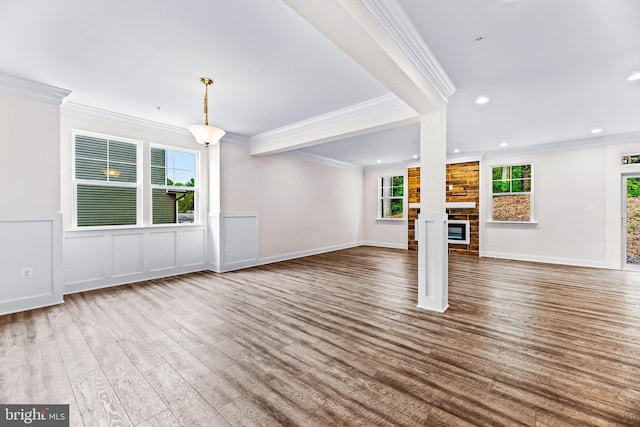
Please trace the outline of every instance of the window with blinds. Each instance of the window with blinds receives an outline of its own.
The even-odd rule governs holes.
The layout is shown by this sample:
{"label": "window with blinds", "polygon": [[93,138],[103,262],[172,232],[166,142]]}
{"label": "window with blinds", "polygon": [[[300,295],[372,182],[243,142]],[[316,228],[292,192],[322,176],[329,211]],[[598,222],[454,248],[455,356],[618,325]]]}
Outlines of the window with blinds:
{"label": "window with blinds", "polygon": [[75,144],[76,217],[78,227],[96,226],[106,226],[133,225],[137,224],[138,173],[138,142],[118,140],[104,136],[76,133],[74,138]]}
{"label": "window with blinds", "polygon": [[197,189],[196,172],[197,156],[195,152],[184,151],[152,146],[150,155],[151,159],[152,217],[153,224],[195,223],[196,215],[196,193]]}

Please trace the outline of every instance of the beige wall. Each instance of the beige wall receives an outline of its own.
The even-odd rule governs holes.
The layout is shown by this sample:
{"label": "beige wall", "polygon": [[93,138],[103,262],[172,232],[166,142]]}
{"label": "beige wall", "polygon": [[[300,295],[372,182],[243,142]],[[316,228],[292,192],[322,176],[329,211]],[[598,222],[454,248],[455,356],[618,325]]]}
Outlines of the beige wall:
{"label": "beige wall", "polygon": [[[606,213],[608,208],[606,201],[606,146],[600,145],[590,147],[511,154],[490,153],[482,159],[480,168],[481,182],[480,196],[481,204],[481,215],[480,250],[481,256],[493,256],[507,258],[602,267],[606,266],[606,251],[601,248],[606,242]],[[491,166],[528,163],[533,164],[534,184],[534,219],[537,224],[498,224],[486,222],[490,219],[491,175]],[[593,206],[593,211],[587,211],[587,206]]]}
{"label": "beige wall", "polygon": [[259,157],[250,157],[247,145],[223,143],[221,147],[221,212],[260,212],[260,258],[267,258],[357,243],[362,240],[362,209],[363,201],[362,170],[342,168],[313,163],[282,154]]}
{"label": "beige wall", "polygon": [[0,204],[0,213],[60,213],[60,180],[59,109],[57,105],[0,93],[0,181],[7,185]]}

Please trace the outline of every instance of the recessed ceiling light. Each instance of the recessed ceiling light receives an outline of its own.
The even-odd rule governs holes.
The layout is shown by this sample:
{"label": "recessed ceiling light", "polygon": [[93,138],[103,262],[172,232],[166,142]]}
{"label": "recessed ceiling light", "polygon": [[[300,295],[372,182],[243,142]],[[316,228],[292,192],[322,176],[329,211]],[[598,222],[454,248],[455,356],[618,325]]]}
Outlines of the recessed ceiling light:
{"label": "recessed ceiling light", "polygon": [[457,154],[458,153],[460,152],[460,149],[458,148],[457,148],[452,151]]}
{"label": "recessed ceiling light", "polygon": [[602,129],[600,128],[595,128],[591,130],[591,133],[594,134],[598,134],[602,132]]}
{"label": "recessed ceiling light", "polygon": [[416,159],[420,156],[417,155],[413,155],[413,158]]}
{"label": "recessed ceiling light", "polygon": [[502,142],[499,144],[501,147],[505,147],[508,146],[508,143],[506,142]]}
{"label": "recessed ceiling light", "polygon": [[475,103],[479,105],[483,105],[489,102],[490,100],[490,98],[485,96],[479,96],[475,101]]}
{"label": "recessed ceiling light", "polygon": [[381,160],[376,160],[377,163],[381,163],[383,161]]}
{"label": "recessed ceiling light", "polygon": [[640,81],[640,72],[636,72],[628,76],[625,80],[629,82],[631,82]]}

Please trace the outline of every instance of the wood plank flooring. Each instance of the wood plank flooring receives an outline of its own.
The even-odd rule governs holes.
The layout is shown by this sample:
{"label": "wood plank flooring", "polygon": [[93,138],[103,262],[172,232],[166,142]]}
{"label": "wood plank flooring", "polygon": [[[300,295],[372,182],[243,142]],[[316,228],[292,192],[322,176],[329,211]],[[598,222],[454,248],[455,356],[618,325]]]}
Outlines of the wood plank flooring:
{"label": "wood plank flooring", "polygon": [[460,255],[450,255],[450,308],[443,315],[417,309],[417,259],[414,251],[361,247],[219,275],[205,272],[66,296],[64,305],[0,317],[0,403],[70,403],[72,426],[332,426],[337,425],[436,426],[640,426],[640,273],[482,259]]}

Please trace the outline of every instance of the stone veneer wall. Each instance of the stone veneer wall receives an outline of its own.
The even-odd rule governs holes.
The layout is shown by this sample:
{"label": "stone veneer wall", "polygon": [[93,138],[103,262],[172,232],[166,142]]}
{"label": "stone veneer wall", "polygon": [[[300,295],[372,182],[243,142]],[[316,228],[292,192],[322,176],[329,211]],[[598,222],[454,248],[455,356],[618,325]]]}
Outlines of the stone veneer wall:
{"label": "stone veneer wall", "polygon": [[[475,202],[476,208],[455,208],[447,209],[450,220],[470,220],[470,243],[465,245],[459,244],[448,244],[449,252],[479,255],[479,161],[449,164],[446,165],[446,202]],[[420,167],[408,168],[408,203],[420,203]],[[408,249],[417,251],[417,243],[415,239],[415,221],[419,213],[419,209],[410,208],[408,215]]]}
{"label": "stone veneer wall", "polygon": [[[408,169],[407,177],[408,181],[408,203],[411,204],[420,202],[420,167],[413,167]],[[419,208],[409,208],[408,215],[408,249],[417,251],[418,247],[417,242],[415,239],[415,221],[417,220],[419,212]]]}

